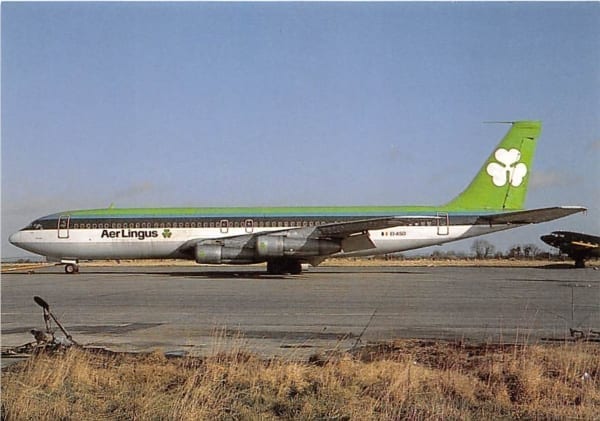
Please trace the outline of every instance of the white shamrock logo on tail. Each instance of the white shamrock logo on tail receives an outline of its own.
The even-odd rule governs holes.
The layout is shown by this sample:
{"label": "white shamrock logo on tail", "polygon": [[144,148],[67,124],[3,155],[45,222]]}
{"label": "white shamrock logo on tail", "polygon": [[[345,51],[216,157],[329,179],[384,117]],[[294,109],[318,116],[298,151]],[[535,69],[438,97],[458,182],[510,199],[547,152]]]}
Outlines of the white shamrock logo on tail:
{"label": "white shamrock logo on tail", "polygon": [[508,150],[501,148],[495,152],[494,157],[500,163],[494,162],[490,163],[487,167],[487,172],[492,178],[494,185],[500,187],[506,185],[508,181],[514,187],[518,187],[522,182],[527,173],[527,166],[523,163],[517,163],[520,159],[521,155],[520,151],[516,149],[512,149]]}

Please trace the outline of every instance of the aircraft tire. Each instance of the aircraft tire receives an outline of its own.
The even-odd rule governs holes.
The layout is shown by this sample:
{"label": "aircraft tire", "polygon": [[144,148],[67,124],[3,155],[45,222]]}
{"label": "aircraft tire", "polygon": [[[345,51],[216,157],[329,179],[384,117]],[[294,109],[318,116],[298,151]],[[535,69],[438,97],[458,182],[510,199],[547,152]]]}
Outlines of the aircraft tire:
{"label": "aircraft tire", "polygon": [[292,260],[287,263],[287,266],[290,274],[295,275],[301,274],[302,270],[302,267],[300,262],[296,260]]}
{"label": "aircraft tire", "polygon": [[296,260],[273,260],[267,262],[267,270],[268,274],[275,275],[289,274],[296,275],[302,273],[302,267],[300,261]]}
{"label": "aircraft tire", "polygon": [[267,273],[271,275],[283,274],[281,262],[277,261],[268,261],[267,264]]}
{"label": "aircraft tire", "polygon": [[70,274],[78,273],[79,271],[79,269],[78,265],[74,264],[66,264],[64,269],[65,271],[65,273]]}

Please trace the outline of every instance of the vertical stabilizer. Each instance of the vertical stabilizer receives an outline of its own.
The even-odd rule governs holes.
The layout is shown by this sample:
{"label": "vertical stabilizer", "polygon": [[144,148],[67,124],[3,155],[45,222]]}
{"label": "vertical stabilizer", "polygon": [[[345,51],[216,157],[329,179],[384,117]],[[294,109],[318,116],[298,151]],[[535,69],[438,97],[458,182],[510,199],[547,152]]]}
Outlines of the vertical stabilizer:
{"label": "vertical stabilizer", "polygon": [[479,172],[466,189],[443,208],[450,210],[518,210],[523,209],[532,167],[532,163],[538,137],[541,131],[541,121],[518,121],[513,123],[510,129],[491,154]]}

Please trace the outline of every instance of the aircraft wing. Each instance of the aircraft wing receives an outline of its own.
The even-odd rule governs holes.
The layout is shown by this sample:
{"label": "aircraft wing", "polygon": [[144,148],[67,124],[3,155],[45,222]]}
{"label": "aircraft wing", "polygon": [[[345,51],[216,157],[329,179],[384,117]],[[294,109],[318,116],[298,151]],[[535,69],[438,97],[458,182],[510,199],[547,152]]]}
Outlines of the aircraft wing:
{"label": "aircraft wing", "polygon": [[261,231],[250,234],[244,234],[236,236],[226,236],[210,239],[197,239],[189,240],[177,250],[183,253],[190,252],[196,245],[221,244],[237,248],[252,247],[258,237],[265,236],[282,236],[295,239],[314,240],[338,240],[344,252],[375,248],[368,234],[368,230],[378,230],[411,223],[420,220],[430,220],[438,218],[434,216],[423,216],[395,217],[384,217],[370,218],[353,221],[335,222],[312,227],[291,227],[269,232]]}
{"label": "aircraft wing", "polygon": [[355,251],[371,249],[376,247],[370,238],[368,230],[379,230],[402,225],[408,225],[420,220],[429,220],[436,219],[439,217],[427,216],[406,216],[404,217],[391,217],[375,218],[353,221],[326,224],[315,227],[309,238],[328,239],[334,239],[340,241],[341,248],[346,253]]}
{"label": "aircraft wing", "polygon": [[564,217],[575,213],[588,211],[585,207],[571,206],[565,206],[561,207],[556,207],[544,208],[495,214],[481,216],[479,220],[487,221],[490,225],[509,224],[531,224],[545,222]]}
{"label": "aircraft wing", "polygon": [[418,216],[408,217],[391,217],[373,218],[354,221],[327,224],[319,225],[313,232],[312,237],[344,238],[350,236],[363,233],[369,230],[379,230],[412,223],[419,220],[430,220],[439,218],[432,216]]}

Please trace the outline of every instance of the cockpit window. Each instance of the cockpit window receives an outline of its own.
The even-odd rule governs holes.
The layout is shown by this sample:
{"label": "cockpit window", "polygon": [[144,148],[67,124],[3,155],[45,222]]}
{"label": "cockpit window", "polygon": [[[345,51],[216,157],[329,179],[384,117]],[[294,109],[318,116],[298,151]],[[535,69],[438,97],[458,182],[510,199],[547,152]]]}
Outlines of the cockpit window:
{"label": "cockpit window", "polygon": [[25,230],[42,230],[43,228],[42,224],[37,221],[35,221],[31,223],[24,228],[22,229]]}
{"label": "cockpit window", "polygon": [[21,230],[24,231],[39,230],[43,230],[44,228],[43,224],[42,226],[42,221],[38,219],[32,222],[24,228]]}

